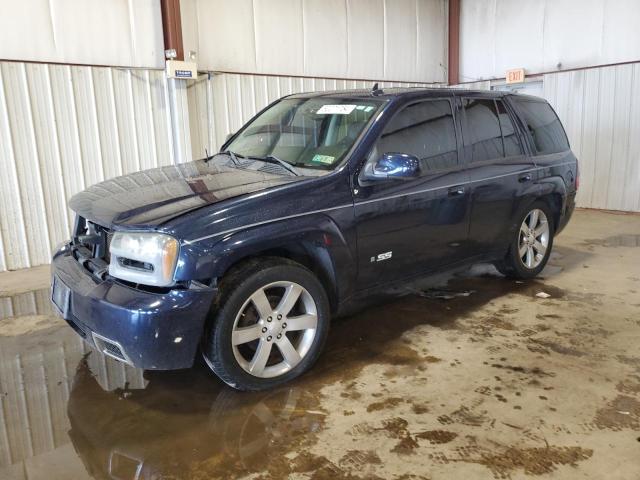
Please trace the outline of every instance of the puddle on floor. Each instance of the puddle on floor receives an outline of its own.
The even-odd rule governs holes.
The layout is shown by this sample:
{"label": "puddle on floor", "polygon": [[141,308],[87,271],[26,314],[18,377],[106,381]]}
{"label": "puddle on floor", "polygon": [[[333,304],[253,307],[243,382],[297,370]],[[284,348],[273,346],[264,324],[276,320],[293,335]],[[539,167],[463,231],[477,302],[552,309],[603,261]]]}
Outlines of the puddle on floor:
{"label": "puddle on floor", "polygon": [[[517,282],[498,276],[490,269],[477,268],[469,274],[452,278],[446,285],[446,292],[472,292],[461,296],[425,298],[415,294],[396,299],[334,322],[325,352],[312,372],[285,388],[264,393],[238,393],[224,386],[199,361],[193,369],[176,372],[142,372],[93,352],[64,322],[53,315],[46,289],[0,299],[0,396],[7,441],[0,441],[0,474],[20,469],[44,455],[60,455],[70,478],[90,477],[98,478],[230,478],[265,471],[277,479],[310,468],[324,469],[323,459],[309,458],[306,448],[314,444],[329,415],[340,414],[322,409],[320,389],[332,383],[352,381],[364,367],[372,363],[425,368],[441,359],[423,355],[398,340],[402,334],[420,325],[429,325],[447,330],[457,328],[457,320],[508,293],[534,298],[542,290],[558,300],[566,295],[562,289],[537,281]],[[69,443],[74,452],[69,459]],[[305,457],[294,457],[303,450]]]}

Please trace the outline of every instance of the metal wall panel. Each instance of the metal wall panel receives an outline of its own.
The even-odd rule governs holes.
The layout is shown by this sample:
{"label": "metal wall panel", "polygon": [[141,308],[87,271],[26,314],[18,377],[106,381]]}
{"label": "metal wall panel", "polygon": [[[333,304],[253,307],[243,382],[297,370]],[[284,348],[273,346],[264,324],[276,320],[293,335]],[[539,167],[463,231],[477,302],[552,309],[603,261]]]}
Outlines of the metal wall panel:
{"label": "metal wall panel", "polygon": [[593,208],[632,211],[640,211],[640,63],[544,75],[544,95],[555,108],[566,129],[572,148],[580,162],[580,187],[577,200],[579,206]]}
{"label": "metal wall panel", "polygon": [[0,59],[6,60],[29,61],[153,68],[162,68],[164,64],[164,53],[160,1],[152,0],[0,0]]}
{"label": "metal wall panel", "polygon": [[[364,81],[278,76],[231,74],[211,72],[200,76],[197,81],[188,86],[189,109],[192,151],[195,158],[205,157],[205,149],[210,153],[217,151],[224,142],[228,134],[236,131],[260,110],[275,100],[285,95],[302,92],[350,89],[371,89],[372,82]],[[432,85],[415,83],[381,82],[379,84],[380,88],[418,86],[434,86]]]}
{"label": "metal wall panel", "polygon": [[463,81],[469,81],[504,77],[506,69],[523,67],[531,73],[537,73],[579,68],[623,62],[634,62],[640,60],[640,9],[636,0],[461,0],[460,73]]}
{"label": "metal wall panel", "polygon": [[447,44],[447,0],[239,0],[232,2],[221,0],[181,0],[185,51],[197,51],[199,67],[204,70],[249,73],[366,79],[380,79],[427,82],[446,82]]}
{"label": "metal wall panel", "polygon": [[166,82],[163,70],[146,70],[0,62],[0,217],[0,271],[50,263],[51,247],[68,237],[73,217],[66,206],[68,199],[77,192],[104,179],[146,168],[173,163],[174,156],[167,102]]}

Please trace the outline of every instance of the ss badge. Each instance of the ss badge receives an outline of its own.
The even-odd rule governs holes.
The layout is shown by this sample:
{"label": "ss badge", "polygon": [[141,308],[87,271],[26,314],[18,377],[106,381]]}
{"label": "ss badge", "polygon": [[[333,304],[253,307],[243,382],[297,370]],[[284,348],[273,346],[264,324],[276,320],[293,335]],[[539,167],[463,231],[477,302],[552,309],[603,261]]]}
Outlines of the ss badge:
{"label": "ss badge", "polygon": [[380,262],[392,258],[392,251],[388,251],[390,252],[386,252],[376,255],[378,256],[371,257],[370,262],[372,263],[376,262]]}

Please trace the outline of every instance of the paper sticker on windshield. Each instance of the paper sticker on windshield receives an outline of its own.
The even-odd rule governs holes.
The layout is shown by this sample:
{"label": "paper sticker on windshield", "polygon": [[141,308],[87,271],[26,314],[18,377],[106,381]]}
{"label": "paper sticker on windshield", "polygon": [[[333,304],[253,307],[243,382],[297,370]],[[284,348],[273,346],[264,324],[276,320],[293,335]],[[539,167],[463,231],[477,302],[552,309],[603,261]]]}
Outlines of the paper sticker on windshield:
{"label": "paper sticker on windshield", "polygon": [[351,113],[356,107],[356,105],[348,105],[340,104],[334,105],[328,104],[323,106],[315,113],[320,114],[337,114],[346,115]]}
{"label": "paper sticker on windshield", "polygon": [[311,161],[315,163],[329,164],[329,165],[333,163],[335,159],[335,157],[326,155],[315,154]]}

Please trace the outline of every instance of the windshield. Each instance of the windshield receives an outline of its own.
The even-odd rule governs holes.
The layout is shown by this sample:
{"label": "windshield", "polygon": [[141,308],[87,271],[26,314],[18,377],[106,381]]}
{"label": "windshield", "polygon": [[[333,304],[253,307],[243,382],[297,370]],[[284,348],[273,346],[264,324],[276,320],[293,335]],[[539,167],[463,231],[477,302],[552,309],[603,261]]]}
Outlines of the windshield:
{"label": "windshield", "polygon": [[226,147],[224,151],[231,151],[240,156],[261,158],[274,157],[298,168],[308,168],[330,171],[337,166],[351,148],[362,131],[383,102],[375,99],[350,99],[321,97],[317,98],[284,99],[261,114]]}

